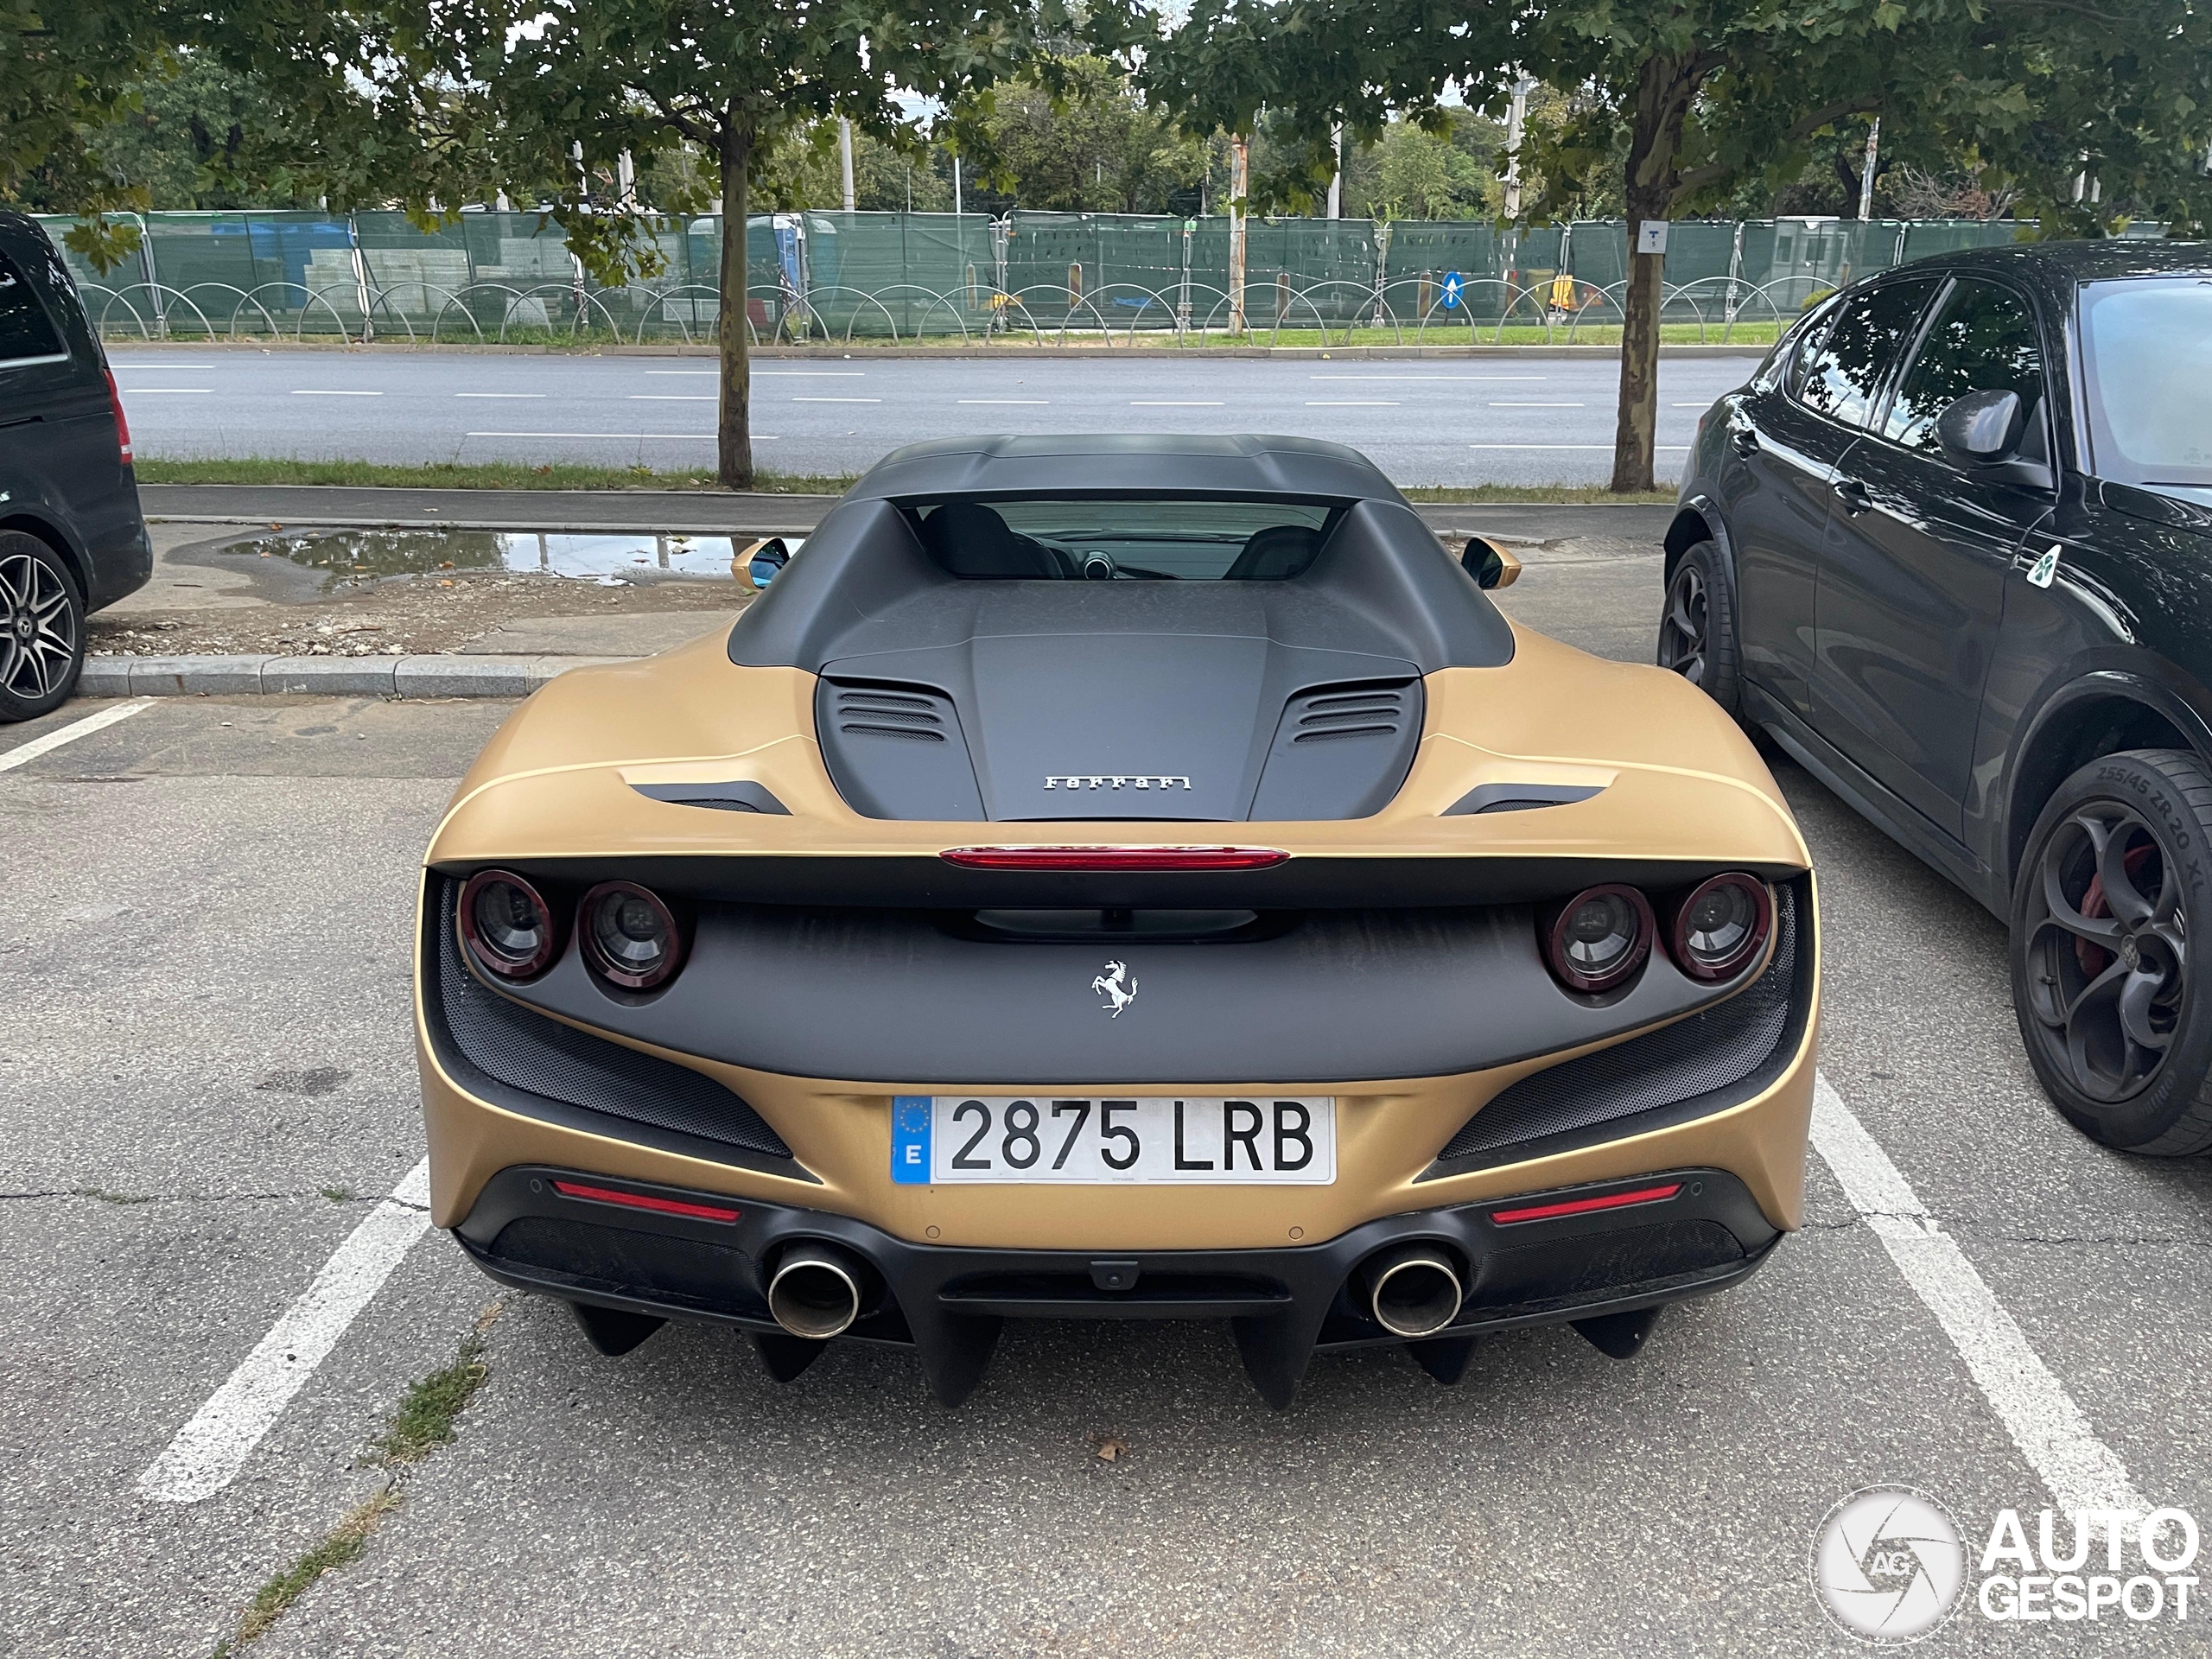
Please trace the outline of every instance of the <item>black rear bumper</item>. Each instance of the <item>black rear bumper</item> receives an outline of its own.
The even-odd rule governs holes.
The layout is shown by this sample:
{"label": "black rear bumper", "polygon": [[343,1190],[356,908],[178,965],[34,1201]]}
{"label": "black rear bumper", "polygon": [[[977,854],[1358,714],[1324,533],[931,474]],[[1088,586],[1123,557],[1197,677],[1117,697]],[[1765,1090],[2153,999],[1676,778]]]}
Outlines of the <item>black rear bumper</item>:
{"label": "black rear bumper", "polygon": [[[1524,1325],[1605,1319],[1725,1288],[1755,1272],[1780,1237],[1737,1177],[1714,1169],[1681,1170],[1380,1218],[1321,1243],[1273,1249],[1180,1251],[1050,1251],[915,1245],[845,1216],[549,1168],[516,1166],[494,1176],[454,1234],[474,1260],[497,1281],[571,1301],[601,1348],[621,1352],[666,1319],[726,1323],[753,1332],[779,1375],[795,1375],[821,1346],[785,1335],[768,1313],[766,1270],[783,1249],[801,1240],[830,1241],[861,1255],[874,1274],[847,1339],[911,1347],[939,1399],[955,1404],[979,1382],[1005,1318],[1228,1319],[1250,1378],[1273,1405],[1287,1405],[1313,1351],[1402,1344],[1440,1380],[1455,1380],[1477,1333]],[[1376,1250],[1416,1242],[1442,1245],[1459,1259],[1468,1291],[1458,1318],[1433,1336],[1411,1342],[1387,1332],[1361,1304],[1355,1275]],[[556,1181],[734,1215],[709,1218],[562,1194]],[[1501,1212],[1621,1198],[1672,1185],[1666,1198],[1535,1218],[1498,1220]]]}

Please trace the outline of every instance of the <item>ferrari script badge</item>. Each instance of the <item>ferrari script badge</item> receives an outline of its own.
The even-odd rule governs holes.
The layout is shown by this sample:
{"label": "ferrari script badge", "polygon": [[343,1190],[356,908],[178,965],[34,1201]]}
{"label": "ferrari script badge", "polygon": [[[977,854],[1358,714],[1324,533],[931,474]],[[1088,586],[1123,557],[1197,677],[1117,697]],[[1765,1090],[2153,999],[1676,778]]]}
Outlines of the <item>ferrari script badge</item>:
{"label": "ferrari script badge", "polygon": [[1105,971],[1094,978],[1090,988],[1093,992],[1102,994],[1109,1000],[1099,1007],[1115,1018],[1135,1000],[1138,988],[1134,977],[1128,976],[1126,964],[1118,961],[1109,961],[1105,967]]}

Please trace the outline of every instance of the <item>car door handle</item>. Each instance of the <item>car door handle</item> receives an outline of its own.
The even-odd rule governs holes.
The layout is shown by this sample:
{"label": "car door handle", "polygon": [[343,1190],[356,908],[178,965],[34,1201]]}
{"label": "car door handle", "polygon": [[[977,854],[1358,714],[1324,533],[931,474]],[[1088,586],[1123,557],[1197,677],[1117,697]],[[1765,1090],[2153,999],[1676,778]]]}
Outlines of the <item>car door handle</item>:
{"label": "car door handle", "polygon": [[1841,502],[1847,514],[1856,516],[1871,509],[1872,503],[1866,485],[1860,480],[1846,477],[1836,480],[1833,486],[1835,493]]}

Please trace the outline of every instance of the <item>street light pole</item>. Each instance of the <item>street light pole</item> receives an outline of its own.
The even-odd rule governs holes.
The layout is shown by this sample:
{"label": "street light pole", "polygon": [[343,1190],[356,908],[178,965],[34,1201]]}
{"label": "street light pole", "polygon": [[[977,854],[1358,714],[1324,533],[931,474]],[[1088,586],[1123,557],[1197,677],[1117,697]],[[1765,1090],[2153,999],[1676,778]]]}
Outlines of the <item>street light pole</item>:
{"label": "street light pole", "polygon": [[1243,335],[1246,331],[1245,297],[1249,213],[1245,200],[1249,189],[1249,139],[1240,135],[1231,138],[1230,270],[1230,326],[1232,335]]}
{"label": "street light pole", "polygon": [[849,213],[855,212],[856,198],[855,185],[852,129],[849,118],[840,117],[840,145],[843,210]]}

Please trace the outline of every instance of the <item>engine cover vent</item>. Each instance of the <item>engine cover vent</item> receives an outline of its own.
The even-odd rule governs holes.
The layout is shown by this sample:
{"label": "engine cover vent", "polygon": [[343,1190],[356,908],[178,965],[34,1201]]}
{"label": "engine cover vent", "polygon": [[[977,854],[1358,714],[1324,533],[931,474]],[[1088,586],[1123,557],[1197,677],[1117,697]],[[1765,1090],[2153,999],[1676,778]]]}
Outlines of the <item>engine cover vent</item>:
{"label": "engine cover vent", "polygon": [[986,816],[969,748],[952,697],[938,687],[904,682],[824,679],[818,683],[817,708],[817,733],[825,765],[840,794],[858,813],[876,819],[976,821]]}
{"label": "engine cover vent", "polygon": [[1300,744],[1342,739],[1398,735],[1404,718],[1404,688],[1398,685],[1380,685],[1376,687],[1305,692],[1292,699],[1287,719],[1294,734],[1291,741]]}
{"label": "engine cover vent", "polygon": [[1306,688],[1288,698],[1260,779],[1249,817],[1255,821],[1345,819],[1369,817],[1386,805],[1403,784],[1418,743],[1423,711],[1421,681],[1412,678],[1342,683]]}

